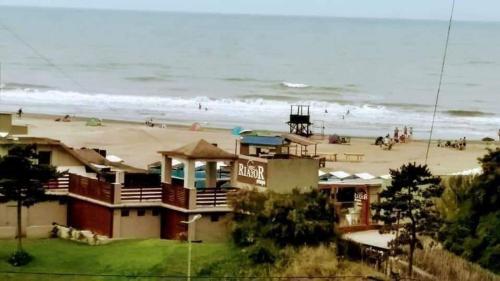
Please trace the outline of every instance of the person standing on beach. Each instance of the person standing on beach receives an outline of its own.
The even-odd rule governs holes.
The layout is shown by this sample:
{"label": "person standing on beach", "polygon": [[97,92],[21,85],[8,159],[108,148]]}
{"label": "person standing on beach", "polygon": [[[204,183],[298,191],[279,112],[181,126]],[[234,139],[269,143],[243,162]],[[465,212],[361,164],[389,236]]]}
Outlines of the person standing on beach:
{"label": "person standing on beach", "polygon": [[202,108],[202,107],[201,103],[199,103],[198,108],[200,111]]}
{"label": "person standing on beach", "polygon": [[22,108],[19,108],[18,113],[17,111],[18,118],[22,118],[22,114],[23,114]]}
{"label": "person standing on beach", "polygon": [[399,140],[399,130],[397,126],[394,131],[394,138],[396,142]]}
{"label": "person standing on beach", "polygon": [[406,137],[408,134],[408,130],[406,125],[405,124],[403,131],[403,133]]}

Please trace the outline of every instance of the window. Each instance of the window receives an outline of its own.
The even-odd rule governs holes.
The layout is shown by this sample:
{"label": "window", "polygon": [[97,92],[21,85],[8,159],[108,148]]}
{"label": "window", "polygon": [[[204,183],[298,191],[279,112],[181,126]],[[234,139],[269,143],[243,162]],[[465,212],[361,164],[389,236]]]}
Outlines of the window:
{"label": "window", "polygon": [[38,154],[38,163],[41,164],[46,165],[50,165],[51,163],[51,151],[39,151]]}
{"label": "window", "polygon": [[137,216],[144,216],[146,212],[146,210],[144,209],[138,209],[137,212]]}
{"label": "window", "polygon": [[129,211],[128,209],[122,209],[121,212],[121,216],[124,217],[128,217],[130,212]]}
{"label": "window", "polygon": [[152,211],[152,215],[155,216],[159,216],[160,210],[158,209],[153,209]]}
{"label": "window", "polygon": [[212,214],[211,217],[211,222],[215,222],[219,221],[219,215],[217,214]]}

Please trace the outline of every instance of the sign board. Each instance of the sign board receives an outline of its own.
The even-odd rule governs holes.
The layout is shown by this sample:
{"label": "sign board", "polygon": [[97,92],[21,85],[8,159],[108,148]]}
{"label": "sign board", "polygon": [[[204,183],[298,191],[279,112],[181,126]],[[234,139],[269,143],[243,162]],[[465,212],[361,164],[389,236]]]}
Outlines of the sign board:
{"label": "sign board", "polygon": [[237,180],[240,182],[254,185],[258,185],[264,187],[266,186],[267,178],[267,163],[254,160],[244,159],[239,158],[238,162],[237,171]]}
{"label": "sign board", "polygon": [[367,193],[363,192],[356,192],[355,195],[355,200],[367,200],[368,198],[368,197]]}

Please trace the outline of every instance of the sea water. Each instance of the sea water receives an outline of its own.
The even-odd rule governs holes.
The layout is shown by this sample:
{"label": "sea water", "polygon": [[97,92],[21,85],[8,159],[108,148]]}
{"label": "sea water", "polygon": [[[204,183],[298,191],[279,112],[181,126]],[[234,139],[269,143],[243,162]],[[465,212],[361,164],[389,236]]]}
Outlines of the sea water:
{"label": "sea water", "polygon": [[[0,94],[0,111],[15,111],[21,106],[25,112],[84,116],[139,121],[153,118],[154,122],[169,122],[187,124],[198,122],[204,126],[231,128],[238,125],[248,129],[286,130],[290,104],[310,104],[315,133],[333,133],[366,136],[386,135],[396,127],[411,126],[417,137],[426,138],[430,129],[448,22],[408,20],[201,14],[158,12],[29,8],[0,7],[0,61],[2,65],[2,90]],[[500,23],[482,22],[455,22],[452,29],[448,56],[436,120],[435,138],[470,138],[495,137],[500,126]]]}

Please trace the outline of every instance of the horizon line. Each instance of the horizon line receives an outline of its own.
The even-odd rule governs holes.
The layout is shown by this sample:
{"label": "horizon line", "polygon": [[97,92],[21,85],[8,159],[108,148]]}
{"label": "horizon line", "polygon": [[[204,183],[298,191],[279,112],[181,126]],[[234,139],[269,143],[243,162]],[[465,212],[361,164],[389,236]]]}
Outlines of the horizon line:
{"label": "horizon line", "polygon": [[[167,10],[143,9],[113,8],[81,7],[53,6],[28,5],[0,4],[0,7],[20,8],[51,9],[81,10],[102,11],[129,12],[141,12],[164,13],[190,14],[197,15],[210,15],[233,16],[251,16],[274,17],[286,17],[319,18],[355,19],[380,20],[424,21],[434,21],[445,22],[449,19],[431,18],[418,18],[390,17],[377,17],[349,16],[327,15],[301,14],[285,14],[263,13],[226,12],[200,11]],[[500,20],[457,19],[456,19],[455,22],[486,23],[500,23]]]}

